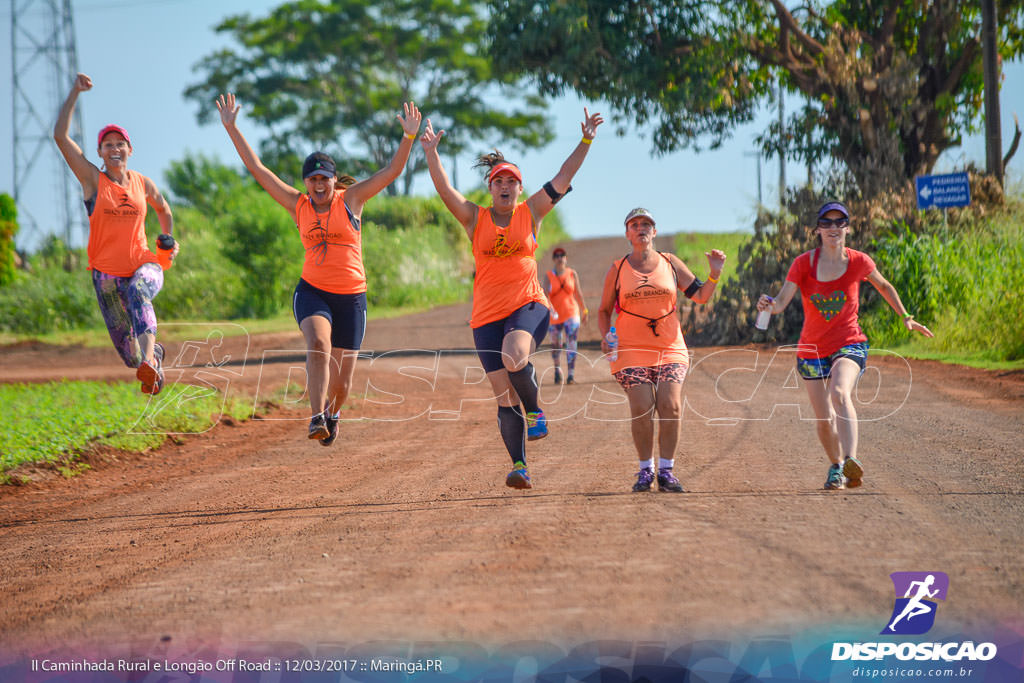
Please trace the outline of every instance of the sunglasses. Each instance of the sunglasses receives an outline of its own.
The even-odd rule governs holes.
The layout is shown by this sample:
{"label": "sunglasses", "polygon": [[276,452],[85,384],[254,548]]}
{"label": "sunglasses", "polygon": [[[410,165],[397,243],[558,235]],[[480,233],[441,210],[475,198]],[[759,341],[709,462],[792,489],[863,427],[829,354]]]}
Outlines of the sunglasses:
{"label": "sunglasses", "polygon": [[849,226],[849,218],[844,217],[833,219],[819,218],[817,222],[817,227],[822,228],[836,227],[837,228],[844,228]]}

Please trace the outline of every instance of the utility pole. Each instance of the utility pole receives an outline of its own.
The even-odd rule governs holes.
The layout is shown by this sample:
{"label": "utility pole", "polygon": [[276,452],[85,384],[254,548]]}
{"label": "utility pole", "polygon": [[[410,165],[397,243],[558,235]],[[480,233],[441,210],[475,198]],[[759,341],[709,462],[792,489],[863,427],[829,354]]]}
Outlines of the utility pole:
{"label": "utility pole", "polygon": [[983,26],[982,30],[986,143],[986,169],[988,174],[994,175],[1002,187],[1004,172],[1002,159],[1001,128],[999,101],[999,71],[997,38],[998,32],[995,0],[982,0]]}
{"label": "utility pole", "polygon": [[[87,232],[78,184],[53,141],[52,132],[56,115],[78,71],[71,0],[11,0],[12,136],[14,197],[18,206],[21,228],[20,241],[30,247],[38,247],[47,235],[57,232],[69,247],[83,245]],[[71,137],[84,149],[82,130],[81,106],[79,102],[71,123]],[[26,191],[40,187],[50,188],[45,205],[30,206]],[[43,215],[41,211],[55,212]]]}

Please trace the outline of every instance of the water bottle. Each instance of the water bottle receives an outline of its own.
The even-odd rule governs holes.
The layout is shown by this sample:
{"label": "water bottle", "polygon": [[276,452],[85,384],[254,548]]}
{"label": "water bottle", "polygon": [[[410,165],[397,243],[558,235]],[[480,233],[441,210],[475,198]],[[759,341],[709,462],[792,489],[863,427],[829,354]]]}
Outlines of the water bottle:
{"label": "water bottle", "polygon": [[771,309],[759,311],[755,324],[756,329],[763,330],[767,330],[771,315]]}
{"label": "water bottle", "polygon": [[159,265],[165,270],[171,268],[173,264],[171,254],[175,246],[175,240],[171,235],[162,233],[157,238],[157,251],[156,253]]}
{"label": "water bottle", "polygon": [[617,351],[618,343],[618,339],[615,326],[612,326],[607,334],[606,333],[605,340],[611,348],[611,350],[607,356],[609,361],[616,361],[618,355]]}

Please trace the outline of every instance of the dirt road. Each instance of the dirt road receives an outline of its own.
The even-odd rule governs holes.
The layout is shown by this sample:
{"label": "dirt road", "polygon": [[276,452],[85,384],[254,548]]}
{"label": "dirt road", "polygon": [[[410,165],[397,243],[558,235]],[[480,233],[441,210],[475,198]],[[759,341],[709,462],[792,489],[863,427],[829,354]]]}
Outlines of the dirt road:
{"label": "dirt road", "polygon": [[[0,641],[6,657],[59,648],[195,649],[224,642],[347,643],[384,639],[466,641],[487,645],[523,641],[575,643],[600,639],[688,641],[717,635],[791,633],[827,624],[865,624],[876,635],[893,609],[892,571],[944,571],[950,578],[950,596],[940,612],[946,629],[1017,628],[1024,609],[1024,379],[1018,374],[1002,375],[880,355],[873,358],[857,392],[866,485],[858,490],[822,491],[827,463],[816,441],[804,390],[793,377],[793,353],[770,348],[696,348],[684,392],[687,403],[676,470],[688,494],[630,493],[636,467],[623,395],[594,351],[579,361],[577,386],[543,385],[542,396],[552,435],[527,447],[535,488],[522,493],[502,486],[509,464],[495,427],[495,409],[473,354],[379,353],[387,349],[463,349],[471,343],[464,305],[371,324],[364,348],[379,352],[361,363],[339,442],[330,449],[304,439],[307,413],[299,401],[243,424],[223,425],[152,453],[123,457],[78,477],[0,490]],[[170,349],[183,376],[266,396],[289,378],[302,381],[298,334],[224,339],[216,335]],[[0,350],[0,375],[6,380],[125,376],[112,351],[23,345]],[[607,264],[625,249],[618,239],[570,244],[570,262],[581,270],[591,311]],[[552,365],[546,351],[534,361],[542,373]]]}

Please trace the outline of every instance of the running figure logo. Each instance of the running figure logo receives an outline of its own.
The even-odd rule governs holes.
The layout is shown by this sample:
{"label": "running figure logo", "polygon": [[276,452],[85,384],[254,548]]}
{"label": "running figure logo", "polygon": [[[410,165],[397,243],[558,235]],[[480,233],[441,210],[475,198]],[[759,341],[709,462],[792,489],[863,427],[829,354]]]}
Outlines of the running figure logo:
{"label": "running figure logo", "polygon": [[925,633],[931,629],[934,623],[937,607],[935,600],[946,600],[950,580],[944,572],[895,572],[890,575],[893,582],[896,595],[901,596],[895,599],[893,611],[888,624],[880,634],[920,635]]}

